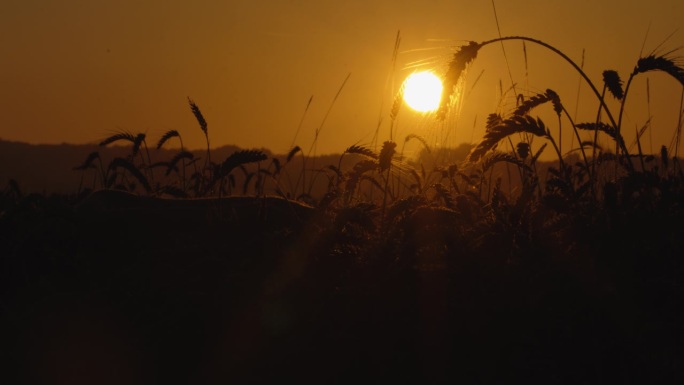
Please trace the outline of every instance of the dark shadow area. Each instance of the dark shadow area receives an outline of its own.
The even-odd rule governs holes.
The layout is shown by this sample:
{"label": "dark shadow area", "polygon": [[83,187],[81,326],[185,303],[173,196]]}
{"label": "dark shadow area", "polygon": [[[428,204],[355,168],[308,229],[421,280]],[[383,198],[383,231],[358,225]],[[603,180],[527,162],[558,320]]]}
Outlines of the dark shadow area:
{"label": "dark shadow area", "polygon": [[205,206],[179,209],[137,205],[113,208],[75,206],[61,196],[29,196],[13,200],[6,194],[0,223],[1,279],[3,383],[197,384],[240,383],[350,383],[374,381],[410,384],[456,382],[480,384],[676,383],[683,378],[682,245],[684,222],[672,213],[622,211],[618,222],[596,212],[592,223],[582,217],[559,233],[540,234],[525,239],[498,226],[476,230],[464,212],[420,205],[395,213],[389,225],[378,222],[378,208],[353,207],[332,212],[319,209],[277,215],[257,198],[240,203],[247,208]]}

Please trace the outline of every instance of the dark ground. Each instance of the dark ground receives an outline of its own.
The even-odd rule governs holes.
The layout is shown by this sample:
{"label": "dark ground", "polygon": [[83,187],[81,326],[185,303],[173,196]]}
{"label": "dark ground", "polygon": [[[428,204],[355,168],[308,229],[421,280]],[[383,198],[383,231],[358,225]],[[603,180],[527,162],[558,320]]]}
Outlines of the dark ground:
{"label": "dark ground", "polygon": [[404,235],[350,242],[322,220],[274,222],[273,218],[221,216],[210,210],[162,215],[141,210],[78,211],[58,198],[34,198],[14,206],[0,217],[1,283],[0,301],[3,384],[166,384],[271,383],[282,382],[343,384],[363,382],[406,383],[532,384],[681,383],[684,378],[683,224],[668,218],[643,218],[597,232],[574,246],[571,258],[557,258],[552,245],[539,246],[535,256],[510,262],[505,244],[488,238],[485,245],[470,249],[449,243],[447,232],[441,242],[412,243],[419,230],[406,230]]}

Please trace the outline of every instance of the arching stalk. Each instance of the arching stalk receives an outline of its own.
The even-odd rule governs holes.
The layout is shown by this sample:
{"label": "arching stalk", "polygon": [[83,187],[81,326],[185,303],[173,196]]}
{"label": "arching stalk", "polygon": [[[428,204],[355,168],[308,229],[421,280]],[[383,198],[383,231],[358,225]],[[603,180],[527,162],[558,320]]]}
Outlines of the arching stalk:
{"label": "arching stalk", "polygon": [[[633,79],[636,74],[634,71],[630,75],[625,87],[622,100],[621,99],[621,104],[618,119],[618,124],[616,127],[616,138],[618,138],[621,143],[616,144],[616,154],[617,152],[617,145],[622,143],[623,147],[624,145],[622,140],[621,131],[621,126],[624,110],[626,103],[629,89]],[[624,153],[628,156],[627,150],[623,149]],[[631,165],[631,161],[626,162]]]}
{"label": "arching stalk", "polygon": [[[552,51],[560,56],[565,60],[582,76],[598,99],[601,106],[606,113],[617,134],[616,136],[617,146],[619,145],[626,157],[629,153],[620,135],[619,127],[607,106],[604,99],[596,87],[583,70],[571,59],[561,51],[554,47],[542,41],[524,36],[506,36],[485,41],[479,44],[482,47],[489,44],[510,40],[519,40],[528,41],[542,46]],[[631,162],[627,162],[630,172],[633,168]]]}

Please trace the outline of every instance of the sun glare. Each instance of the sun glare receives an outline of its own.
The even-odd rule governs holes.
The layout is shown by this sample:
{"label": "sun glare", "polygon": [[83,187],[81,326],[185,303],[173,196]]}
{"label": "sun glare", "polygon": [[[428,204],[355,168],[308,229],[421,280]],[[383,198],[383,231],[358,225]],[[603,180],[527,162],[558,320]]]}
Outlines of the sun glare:
{"label": "sun glare", "polygon": [[413,109],[420,112],[428,112],[436,110],[439,107],[443,88],[440,78],[432,72],[427,71],[412,74],[405,80],[403,97],[405,102]]}

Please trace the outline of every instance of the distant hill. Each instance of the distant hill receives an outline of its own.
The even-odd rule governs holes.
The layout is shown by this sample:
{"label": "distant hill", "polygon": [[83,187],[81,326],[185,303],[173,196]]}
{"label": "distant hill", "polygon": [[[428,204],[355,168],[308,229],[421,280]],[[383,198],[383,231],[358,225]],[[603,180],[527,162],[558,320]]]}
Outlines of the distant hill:
{"label": "distant hill", "polygon": [[[6,188],[10,180],[15,180],[23,193],[60,194],[77,193],[81,184],[85,187],[92,187],[94,175],[92,170],[85,172],[73,169],[85,161],[89,154],[98,151],[105,166],[114,158],[128,156],[131,150],[131,146],[117,145],[102,147],[95,144],[76,144],[40,145],[0,140],[0,189]],[[342,163],[340,154],[322,155],[308,161],[305,166],[302,161],[302,154],[298,152],[287,166],[287,174],[281,181],[283,191],[289,194],[295,189],[294,197],[302,192],[299,176],[304,167],[307,171],[307,180],[301,182],[315,185],[309,191],[312,196],[320,198],[328,189],[328,175],[339,165],[343,171],[353,167],[363,156],[356,154],[346,154]],[[441,149],[430,152],[421,151],[415,161],[408,160],[408,168],[414,168],[419,172],[430,172],[441,166],[460,163],[467,155],[472,146],[464,144],[454,149]],[[157,150],[153,145],[149,150],[151,162],[168,161],[180,151],[176,148],[168,149],[164,148]],[[212,161],[221,162],[234,152],[244,149],[236,146],[223,146],[211,150]],[[272,158],[278,158],[281,165],[285,165],[286,154],[273,154],[269,149],[259,149],[270,158],[259,167],[266,168],[271,167]],[[538,162],[539,174],[543,182],[548,166],[557,166],[555,162]],[[503,175],[502,187],[508,189],[509,180],[516,184],[519,180],[509,171]],[[245,179],[243,173],[236,173],[237,194],[241,193]],[[192,150],[194,156],[202,159],[206,158],[206,150]],[[572,164],[579,160],[578,155],[574,154],[567,161]]]}
{"label": "distant hill", "polygon": [[[111,145],[103,148],[95,144],[79,144],[37,145],[21,142],[0,140],[0,189],[4,189],[11,180],[15,180],[23,193],[60,194],[76,193],[81,182],[85,188],[92,185],[93,172],[87,172],[83,181],[84,172],[73,169],[82,164],[92,152],[98,151],[106,166],[114,157],[125,157],[130,154],[131,147],[123,145]],[[176,148],[168,149],[164,148],[157,150],[153,144],[149,150],[152,163],[169,160],[180,151]],[[316,161],[310,160],[306,169],[314,168],[319,169],[329,165],[338,165],[340,154],[330,154],[316,157]],[[212,162],[221,162],[234,152],[244,148],[229,145],[211,149]],[[302,154],[298,152],[288,167],[293,174],[288,182],[293,184],[302,168]],[[316,178],[316,192],[326,192],[327,179],[319,174]],[[270,158],[264,165],[270,164],[270,159],[277,156],[283,165],[287,154],[274,155],[269,149],[260,148]],[[343,169],[354,164],[354,159],[358,159],[358,155],[348,154],[343,165]],[[192,150],[194,156],[202,159],[206,158],[206,150]]]}
{"label": "distant hill", "polygon": [[[43,145],[36,145],[25,143],[0,140],[0,188],[6,187],[10,179],[14,179],[24,193],[73,193],[77,191],[83,173],[73,168],[81,165],[90,153],[98,150],[105,163],[116,157],[125,157],[130,151],[130,146],[116,146],[100,147],[94,144],[79,145],[75,144]],[[152,162],[168,160],[177,153],[177,149],[163,149],[149,148]],[[236,146],[224,146],[212,150],[212,159],[223,160],[230,154],[240,148]],[[203,150],[195,150],[193,155],[204,158],[207,153]],[[271,152],[265,149],[260,149],[271,157]]]}

